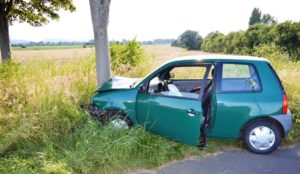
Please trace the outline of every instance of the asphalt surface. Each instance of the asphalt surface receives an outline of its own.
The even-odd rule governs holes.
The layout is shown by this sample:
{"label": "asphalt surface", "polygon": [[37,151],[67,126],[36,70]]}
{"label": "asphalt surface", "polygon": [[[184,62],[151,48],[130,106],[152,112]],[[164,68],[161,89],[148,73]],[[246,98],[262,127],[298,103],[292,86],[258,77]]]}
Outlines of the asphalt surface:
{"label": "asphalt surface", "polygon": [[300,174],[300,145],[289,148],[284,148],[278,149],[274,152],[270,154],[265,155],[261,155],[255,154],[245,151],[226,151],[219,154],[202,159],[188,160],[171,164],[155,171],[152,171],[148,173],[169,174],[262,174]]}

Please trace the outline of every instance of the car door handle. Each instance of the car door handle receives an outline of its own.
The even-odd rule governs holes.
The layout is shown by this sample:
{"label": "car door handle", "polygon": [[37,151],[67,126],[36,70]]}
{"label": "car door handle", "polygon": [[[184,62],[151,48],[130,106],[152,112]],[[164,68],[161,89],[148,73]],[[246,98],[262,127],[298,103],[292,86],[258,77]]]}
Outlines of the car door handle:
{"label": "car door handle", "polygon": [[187,112],[188,115],[193,117],[194,116],[198,115],[200,113],[198,112],[193,109],[188,109]]}

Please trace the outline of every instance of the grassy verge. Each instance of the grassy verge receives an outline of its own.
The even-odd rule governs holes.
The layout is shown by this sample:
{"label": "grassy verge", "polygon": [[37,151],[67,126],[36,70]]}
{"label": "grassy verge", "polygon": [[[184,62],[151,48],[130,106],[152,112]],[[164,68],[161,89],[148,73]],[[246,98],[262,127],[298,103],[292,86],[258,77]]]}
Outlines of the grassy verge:
{"label": "grassy verge", "polygon": [[92,57],[59,60],[37,59],[28,60],[25,64],[12,63],[8,65],[1,65],[0,72],[0,173],[122,173],[141,168],[149,168],[161,165],[169,161],[180,159],[190,155],[197,155],[202,154],[196,148],[173,142],[147,132],[140,126],[127,131],[114,130],[109,126],[103,126],[89,118],[87,114],[79,109],[80,103],[86,103],[96,87],[94,57]]}

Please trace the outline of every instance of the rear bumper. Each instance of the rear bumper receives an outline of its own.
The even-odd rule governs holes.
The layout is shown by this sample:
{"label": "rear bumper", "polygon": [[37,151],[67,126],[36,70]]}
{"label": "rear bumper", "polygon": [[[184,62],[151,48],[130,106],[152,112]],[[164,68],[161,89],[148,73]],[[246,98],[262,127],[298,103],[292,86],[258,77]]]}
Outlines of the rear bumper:
{"label": "rear bumper", "polygon": [[287,114],[283,114],[271,116],[273,118],[280,122],[284,129],[284,132],[286,136],[291,130],[292,128],[292,115],[289,109]]}

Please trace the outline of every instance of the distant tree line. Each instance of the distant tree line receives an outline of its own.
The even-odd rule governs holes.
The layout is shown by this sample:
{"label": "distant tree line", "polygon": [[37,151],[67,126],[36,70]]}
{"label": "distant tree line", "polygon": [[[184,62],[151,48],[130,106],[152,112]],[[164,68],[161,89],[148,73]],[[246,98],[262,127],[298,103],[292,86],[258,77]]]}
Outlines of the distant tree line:
{"label": "distant tree line", "polygon": [[145,45],[158,45],[156,44],[160,45],[164,45],[169,44],[169,45],[176,39],[155,39],[151,41],[141,41],[138,43]]}
{"label": "distant tree line", "polygon": [[28,46],[60,46],[71,45],[69,46],[76,45],[81,45],[85,46],[94,45],[94,41],[92,40],[86,42],[72,41],[71,42],[69,41],[50,42],[48,41],[46,42],[42,41],[38,42],[33,42],[31,41],[27,43],[12,43],[11,46],[14,47],[22,47],[24,48]]}
{"label": "distant tree line", "polygon": [[277,23],[275,19],[271,15],[267,14],[262,16],[259,9],[255,8],[253,11],[249,21],[249,27],[246,31],[230,32],[229,34],[225,35],[217,31],[209,33],[204,39],[200,36],[197,32],[188,30],[178,37],[178,39],[173,42],[171,46],[184,47],[182,48],[202,50],[208,52],[222,53],[231,54],[238,54],[253,55],[254,49],[257,47],[264,45],[273,45],[277,47],[280,51],[288,55],[291,59],[296,60],[300,60],[300,22],[293,22],[289,21],[281,23]]}
{"label": "distant tree line", "polygon": [[[136,38],[132,39],[136,41],[134,42],[138,42],[139,44],[146,45],[161,45],[170,44],[176,39],[157,39],[145,41],[137,41],[137,39]],[[127,44],[133,40],[128,40],[124,39],[121,41],[110,41],[110,44],[114,43]]]}
{"label": "distant tree line", "polygon": [[[25,48],[28,46],[62,46],[71,45],[69,46],[76,45],[83,45],[83,47],[87,47],[95,45],[94,44],[94,40],[91,40],[86,42],[70,41],[51,42],[47,41],[47,42],[42,41],[38,42],[19,43],[14,43],[13,42],[12,47],[18,47]],[[160,45],[166,44],[170,44],[175,40],[173,39],[153,39],[155,40],[147,41],[140,41],[137,43],[144,45],[155,45],[159,44]],[[130,40],[125,40],[125,39],[121,41],[109,41],[110,45],[113,43],[119,43],[126,44],[132,41]]]}

